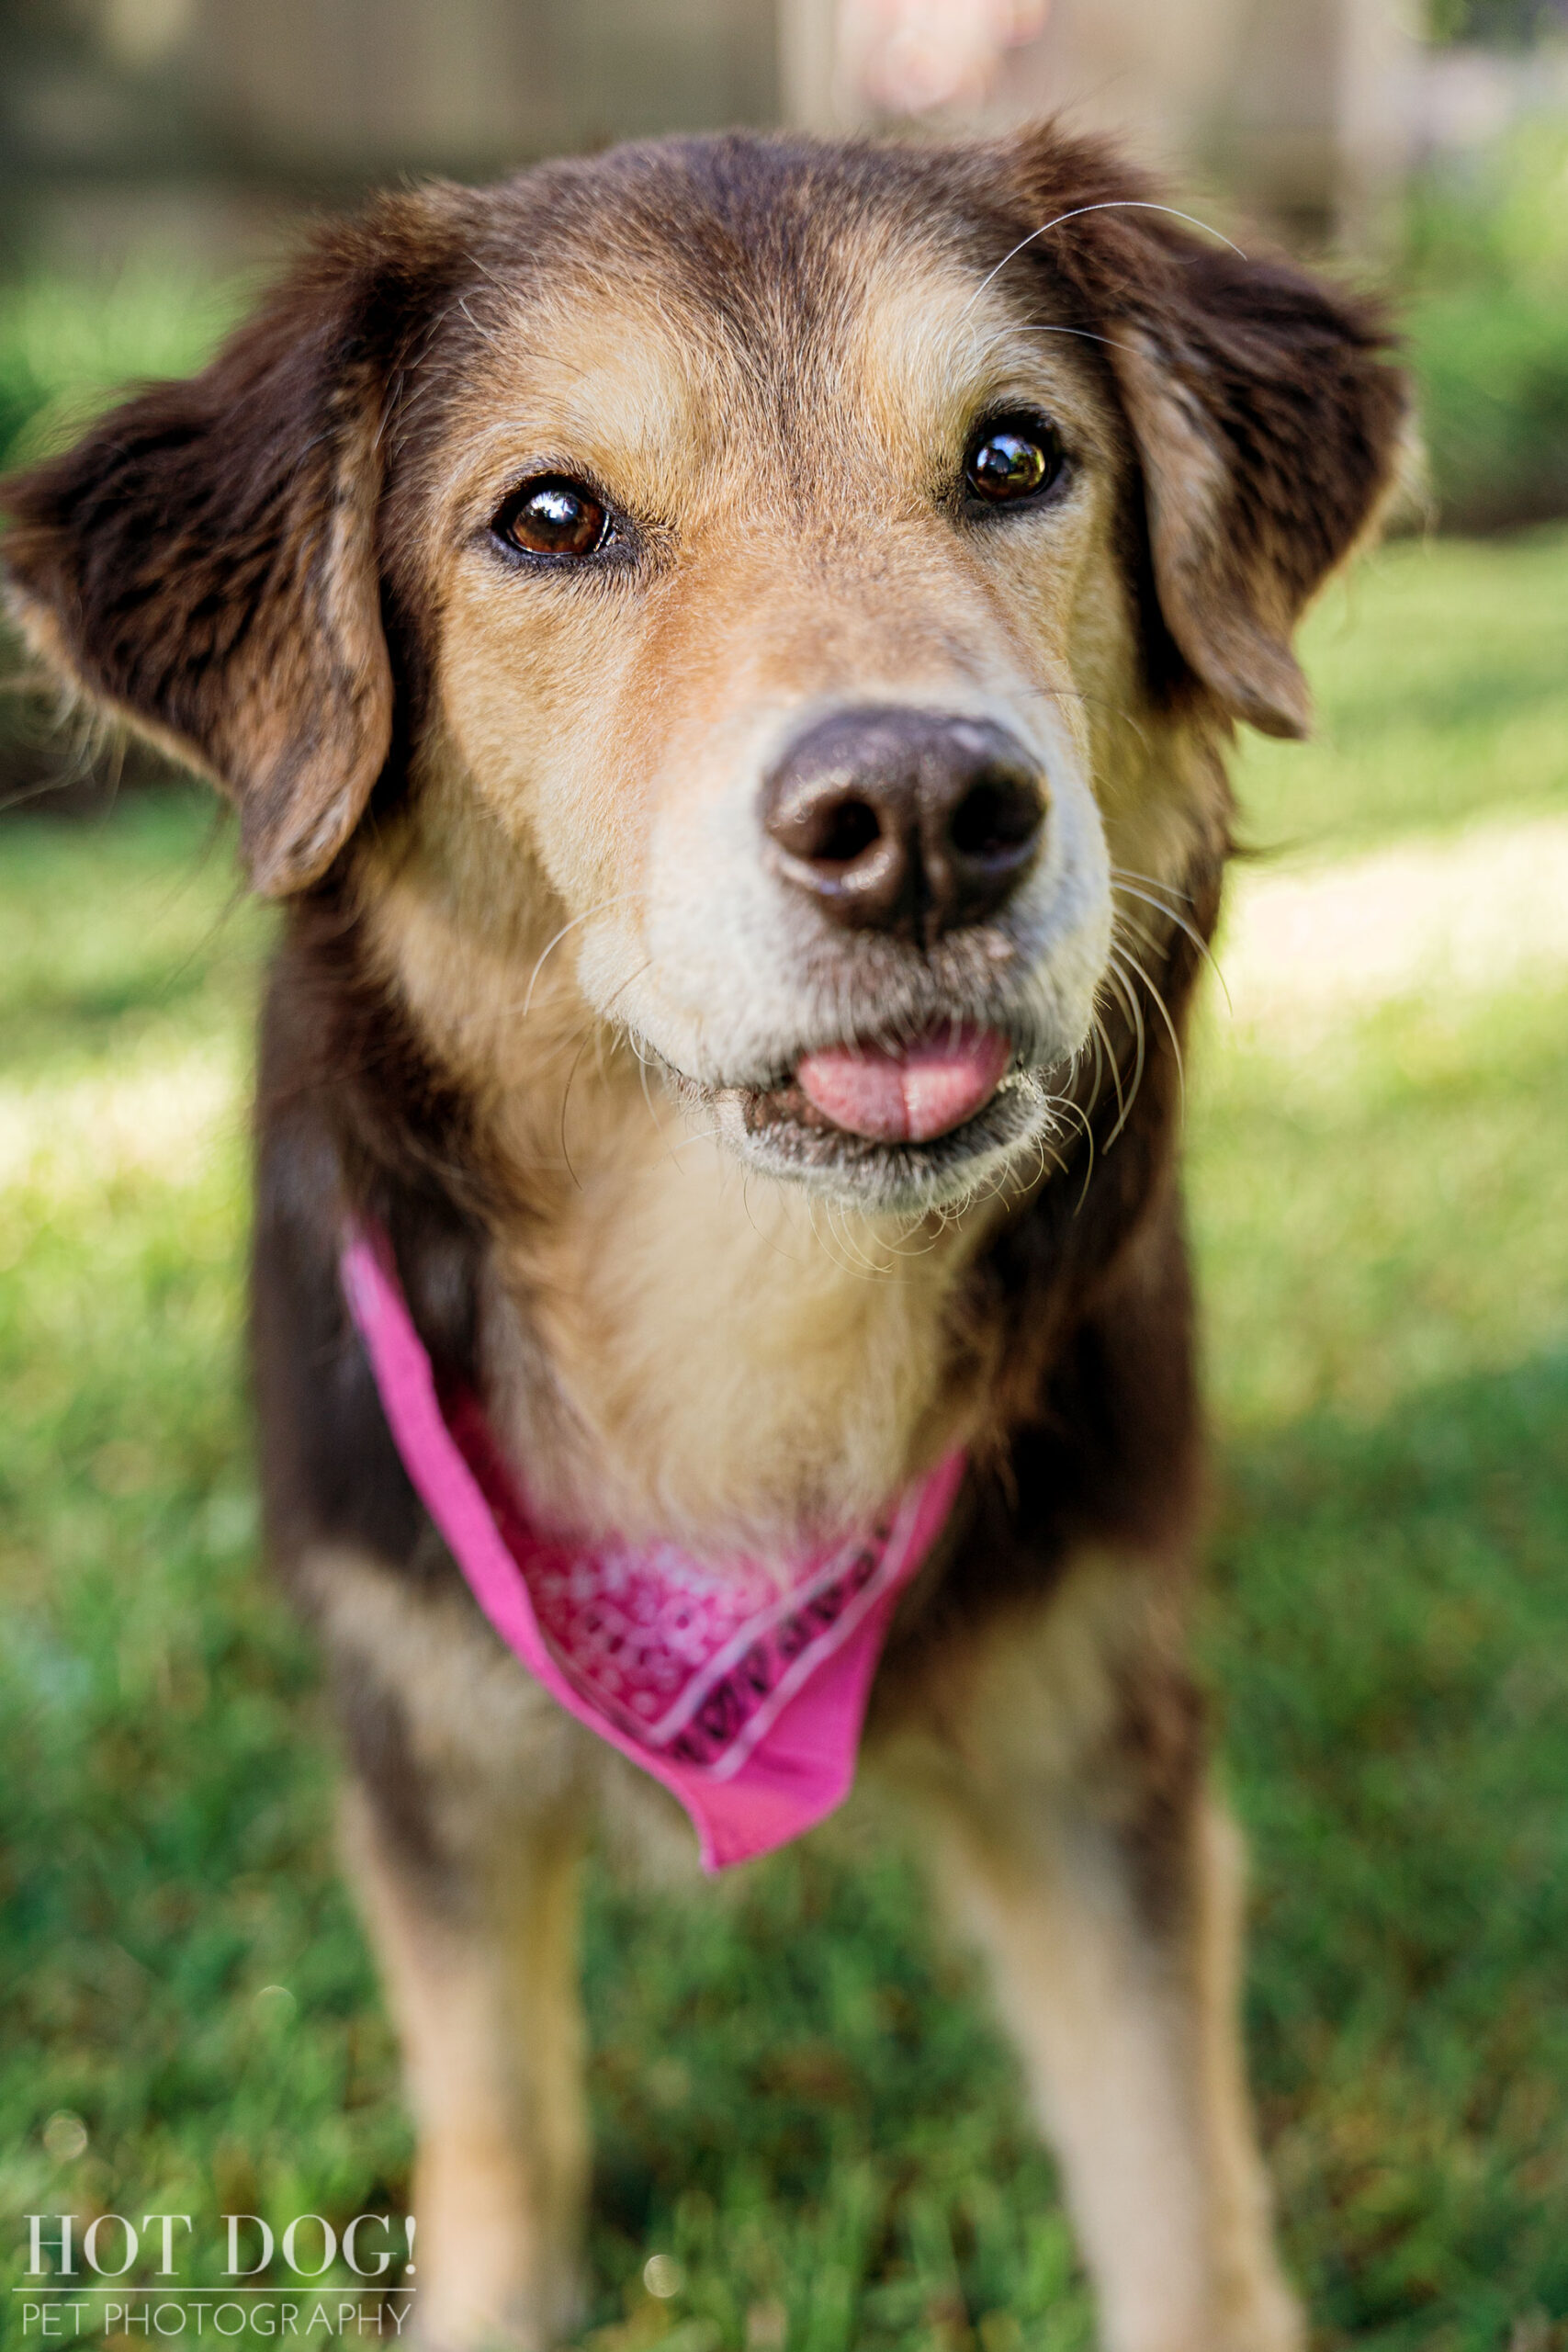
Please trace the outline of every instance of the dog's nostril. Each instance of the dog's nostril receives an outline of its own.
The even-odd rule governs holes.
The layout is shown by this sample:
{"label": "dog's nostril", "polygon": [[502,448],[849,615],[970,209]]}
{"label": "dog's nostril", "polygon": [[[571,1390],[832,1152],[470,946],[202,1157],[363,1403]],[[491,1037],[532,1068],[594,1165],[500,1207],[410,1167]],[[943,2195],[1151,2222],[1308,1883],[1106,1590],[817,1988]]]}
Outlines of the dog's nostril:
{"label": "dog's nostril", "polygon": [[809,895],[824,919],[849,929],[880,930],[927,947],[948,932],[991,920],[1022,882],[1036,856],[1046,821],[1048,793],[1043,771],[1019,741],[996,723],[946,712],[874,706],[835,711],[795,741],[764,783],[761,813],[773,870],[788,887]]}
{"label": "dog's nostril", "polygon": [[1041,826],[1043,811],[1037,790],[1009,777],[982,779],[972,787],[954,809],[949,824],[949,838],[954,850],[965,857],[986,860],[1007,856],[1032,843]]}
{"label": "dog's nostril", "polygon": [[807,854],[818,864],[850,864],[880,839],[883,826],[875,809],[864,799],[850,798],[826,807],[820,811],[817,837]]}

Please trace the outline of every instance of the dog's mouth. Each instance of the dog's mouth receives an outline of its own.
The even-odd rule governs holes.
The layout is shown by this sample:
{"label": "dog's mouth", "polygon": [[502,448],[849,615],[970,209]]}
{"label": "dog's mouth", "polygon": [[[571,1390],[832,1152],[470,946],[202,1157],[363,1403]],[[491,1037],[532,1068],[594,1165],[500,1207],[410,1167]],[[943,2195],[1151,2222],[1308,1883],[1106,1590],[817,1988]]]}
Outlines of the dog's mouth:
{"label": "dog's mouth", "polygon": [[818,1048],[803,1055],[789,1083],[757,1096],[753,1129],[774,1117],[818,1126],[881,1145],[930,1144],[968,1124],[993,1100],[1012,1059],[1012,1043],[1001,1031],[948,1022],[897,1044],[861,1041]]}
{"label": "dog's mouth", "polygon": [[911,1208],[962,1195],[987,1165],[1001,1165],[1049,1120],[1041,1075],[1018,1067],[1019,1043],[999,1027],[943,1018],[902,1039],[863,1037],[808,1049],[773,1083],[701,1089],[687,1081],[682,1088],[689,1102],[716,1116],[718,1133],[741,1158],[776,1176],[794,1178],[867,1207]]}

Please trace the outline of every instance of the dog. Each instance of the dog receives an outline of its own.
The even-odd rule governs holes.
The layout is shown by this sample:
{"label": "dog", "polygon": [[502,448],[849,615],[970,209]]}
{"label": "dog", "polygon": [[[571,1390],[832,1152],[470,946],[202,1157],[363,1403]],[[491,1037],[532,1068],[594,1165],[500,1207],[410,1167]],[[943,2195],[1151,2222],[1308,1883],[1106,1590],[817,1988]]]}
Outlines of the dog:
{"label": "dog", "polygon": [[[416,2128],[422,2330],[444,2352],[554,2345],[575,2324],[588,2162],[572,1888],[590,1819],[686,1800],[715,1864],[805,1826],[861,1775],[912,1810],[938,1900],[986,1955],[1064,2184],[1111,2352],[1285,2352],[1303,2325],[1278,2264],[1238,2047],[1238,1840],[1206,1776],[1202,1709],[1182,1647],[1204,1486],[1178,1162],[1181,1041],[1232,840],[1225,760],[1235,723],[1297,737],[1310,711],[1290,639],[1305,603],[1375,524],[1399,467],[1407,397],[1375,308],[1190,224],[1107,147],[1047,129],[950,147],[726,135],[547,164],[487,191],[424,186],[329,230],[200,376],[143,390],[8,489],[11,594],[32,645],[92,705],[204,773],[235,802],[250,880],[284,909],[259,1051],[253,1334],[269,1551],[324,1640],[344,1736],[346,1849],[400,2030]],[[694,1593],[746,1650],[636,1654],[703,1700],[672,1742],[632,1721],[608,1592]]]}

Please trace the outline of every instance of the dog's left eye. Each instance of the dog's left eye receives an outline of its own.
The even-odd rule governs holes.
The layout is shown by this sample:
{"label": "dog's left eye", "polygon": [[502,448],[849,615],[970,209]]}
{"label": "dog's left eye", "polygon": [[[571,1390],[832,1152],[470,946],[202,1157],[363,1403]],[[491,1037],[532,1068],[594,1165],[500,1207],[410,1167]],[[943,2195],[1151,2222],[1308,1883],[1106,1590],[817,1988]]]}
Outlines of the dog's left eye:
{"label": "dog's left eye", "polygon": [[1041,497],[1060,477],[1066,459],[1055,430],[1042,419],[1000,419],[988,424],[972,441],[964,461],[964,486],[970,496],[992,507]]}
{"label": "dog's left eye", "polygon": [[491,530],[506,545],[523,553],[578,560],[596,552],[609,536],[610,519],[604,503],[584,485],[560,477],[539,477],[514,492],[492,518]]}

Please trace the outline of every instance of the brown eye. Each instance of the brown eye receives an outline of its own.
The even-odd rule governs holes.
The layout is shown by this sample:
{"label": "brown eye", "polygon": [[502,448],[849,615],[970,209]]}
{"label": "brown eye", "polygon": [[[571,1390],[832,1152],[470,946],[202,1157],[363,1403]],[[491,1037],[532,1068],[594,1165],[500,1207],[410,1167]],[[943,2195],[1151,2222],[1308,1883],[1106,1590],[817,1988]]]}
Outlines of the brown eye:
{"label": "brown eye", "polygon": [[545,477],[530,481],[506,502],[492,521],[491,529],[506,545],[528,554],[578,560],[596,552],[608,535],[609,518],[604,504],[583,485],[562,478]]}
{"label": "brown eye", "polygon": [[1015,503],[1037,496],[1051,486],[1062,470],[1065,457],[1054,429],[1041,422],[1005,422],[988,426],[972,446],[964,468],[966,489],[989,506]]}

